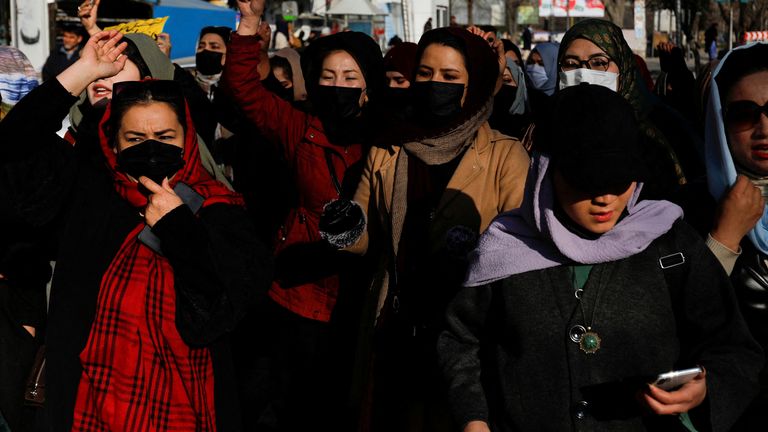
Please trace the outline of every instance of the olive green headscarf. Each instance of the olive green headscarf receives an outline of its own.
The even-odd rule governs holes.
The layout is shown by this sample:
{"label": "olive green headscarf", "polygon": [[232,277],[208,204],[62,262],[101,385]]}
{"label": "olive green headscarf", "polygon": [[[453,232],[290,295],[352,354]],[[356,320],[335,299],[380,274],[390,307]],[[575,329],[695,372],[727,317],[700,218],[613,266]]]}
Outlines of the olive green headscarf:
{"label": "olive green headscarf", "polygon": [[577,23],[568,30],[562,39],[558,56],[558,62],[561,62],[569,45],[576,39],[585,39],[593,43],[606,53],[611,60],[619,67],[618,88],[618,93],[631,103],[641,118],[650,110],[650,105],[646,96],[641,92],[634,54],[624,38],[622,31],[619,27],[608,21],[597,19],[588,19]]}
{"label": "olive green headscarf", "polygon": [[569,29],[563,37],[558,55],[558,63],[561,62],[570,44],[577,39],[584,39],[593,43],[606,53],[609,58],[619,67],[618,88],[618,93],[626,99],[635,109],[637,117],[643,132],[650,141],[657,146],[659,151],[666,153],[672,161],[674,173],[664,173],[665,177],[676,178],[676,183],[685,184],[685,178],[674,150],[662,133],[652,124],[647,119],[652,107],[650,96],[642,87],[634,54],[626,41],[620,28],[611,22],[599,19],[588,19],[577,23]]}

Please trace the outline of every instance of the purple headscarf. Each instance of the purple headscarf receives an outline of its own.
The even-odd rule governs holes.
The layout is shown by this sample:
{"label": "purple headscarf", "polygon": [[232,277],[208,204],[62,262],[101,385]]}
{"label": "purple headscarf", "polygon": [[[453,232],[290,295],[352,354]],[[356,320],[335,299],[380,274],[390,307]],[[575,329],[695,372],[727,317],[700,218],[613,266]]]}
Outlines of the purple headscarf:
{"label": "purple headscarf", "polygon": [[535,154],[531,162],[524,200],[520,208],[498,215],[481,238],[476,249],[470,254],[470,262],[464,286],[480,286],[517,274],[571,263],[594,264],[616,261],[644,251],[652,241],[669,231],[676,220],[682,218],[683,212],[681,208],[667,201],[638,200],[642,185],[638,184],[627,205],[628,214],[609,231],[594,239],[586,239],[572,232],[557,219],[554,212],[555,198],[551,177],[548,173],[549,159],[545,154]]}

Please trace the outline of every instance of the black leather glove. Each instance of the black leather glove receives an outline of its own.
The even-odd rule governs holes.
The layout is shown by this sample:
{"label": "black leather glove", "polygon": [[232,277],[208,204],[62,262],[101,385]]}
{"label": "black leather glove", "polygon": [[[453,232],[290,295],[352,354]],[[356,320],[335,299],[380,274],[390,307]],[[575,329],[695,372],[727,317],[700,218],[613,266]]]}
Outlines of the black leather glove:
{"label": "black leather glove", "polygon": [[355,243],[358,240],[366,226],[366,220],[365,215],[359,204],[347,199],[338,199],[327,204],[324,209],[319,221],[319,230],[322,238],[326,240],[330,244],[339,248],[343,248]]}

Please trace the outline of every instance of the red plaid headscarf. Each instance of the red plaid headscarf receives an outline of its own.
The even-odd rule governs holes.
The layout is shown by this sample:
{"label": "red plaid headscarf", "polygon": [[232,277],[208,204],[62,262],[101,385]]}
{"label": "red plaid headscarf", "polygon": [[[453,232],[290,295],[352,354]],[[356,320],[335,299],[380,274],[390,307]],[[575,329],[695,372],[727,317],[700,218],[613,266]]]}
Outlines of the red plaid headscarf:
{"label": "red plaid headscarf", "polygon": [[[165,431],[170,430],[215,431],[214,386],[211,356],[207,348],[192,348],[183,341],[176,328],[174,274],[169,261],[137,240],[138,233],[145,227],[141,222],[128,235],[102,278],[95,317],[86,345],[80,356],[83,372],[79,384],[74,415],[73,431]],[[203,206],[219,203],[243,205],[242,198],[211,178],[201,165],[195,130],[187,106],[184,155],[185,165],[171,183],[183,182],[205,198]],[[138,184],[116,169],[116,157],[104,131],[111,110],[108,106],[99,129],[101,146],[119,194],[140,210],[147,204],[147,198],[139,192]]]}

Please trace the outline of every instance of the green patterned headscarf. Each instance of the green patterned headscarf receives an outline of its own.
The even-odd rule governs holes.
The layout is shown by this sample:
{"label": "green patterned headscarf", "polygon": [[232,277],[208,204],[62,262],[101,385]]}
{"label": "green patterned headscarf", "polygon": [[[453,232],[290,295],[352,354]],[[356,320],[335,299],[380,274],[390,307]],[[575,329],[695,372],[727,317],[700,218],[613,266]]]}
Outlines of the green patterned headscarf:
{"label": "green patterned headscarf", "polygon": [[635,110],[643,132],[650,140],[658,146],[660,151],[667,153],[674,165],[671,169],[675,173],[666,173],[665,177],[671,178],[676,177],[677,183],[685,184],[685,178],[673,148],[661,132],[646,119],[652,107],[650,97],[642,87],[638,69],[634,54],[626,41],[620,28],[611,22],[599,19],[587,19],[577,23],[566,32],[562,39],[558,56],[558,64],[562,61],[569,46],[575,39],[584,39],[593,43],[606,53],[607,55],[619,68],[618,87],[618,93],[631,103]]}
{"label": "green patterned headscarf", "polygon": [[611,22],[598,19],[588,19],[577,23],[566,32],[561,42],[558,58],[558,63],[562,61],[568,47],[575,39],[585,39],[593,43],[606,53],[611,60],[619,67],[618,93],[631,103],[642,118],[650,108],[647,97],[643,94],[639,84],[638,70],[633,52],[626,41],[620,28]]}

